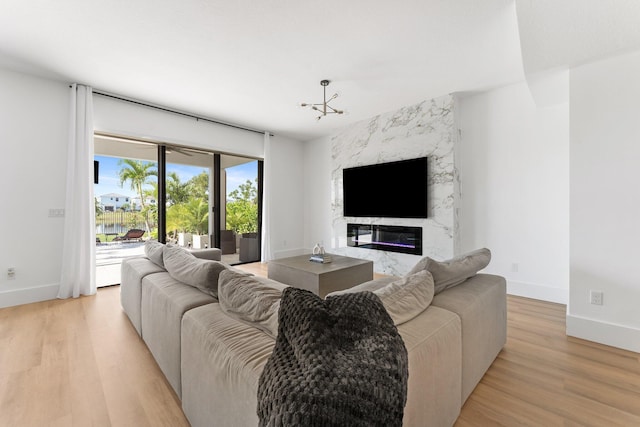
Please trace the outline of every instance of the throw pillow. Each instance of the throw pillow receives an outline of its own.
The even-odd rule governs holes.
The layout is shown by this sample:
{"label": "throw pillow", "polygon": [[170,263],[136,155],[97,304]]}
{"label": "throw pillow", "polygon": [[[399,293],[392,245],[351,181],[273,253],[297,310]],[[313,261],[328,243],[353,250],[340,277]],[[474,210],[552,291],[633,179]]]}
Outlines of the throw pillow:
{"label": "throw pillow", "polygon": [[469,278],[475,275],[489,264],[491,257],[490,251],[486,248],[482,248],[456,257],[446,261],[437,261],[427,257],[420,260],[407,275],[408,276],[422,270],[427,270],[432,274],[435,286],[435,295],[446,289],[460,284]]}
{"label": "throw pillow", "polygon": [[229,266],[221,262],[196,258],[186,250],[177,246],[166,246],[163,252],[163,259],[164,265],[169,274],[175,279],[186,284],[197,288],[217,298],[218,292],[218,284],[219,274]]}
{"label": "throw pillow", "polygon": [[380,299],[391,318],[396,326],[400,325],[414,318],[423,312],[432,302],[434,295],[434,283],[432,275],[427,271],[423,270],[417,273],[392,282],[377,290],[373,291]]}
{"label": "throw pillow", "polygon": [[152,262],[160,267],[164,268],[163,253],[165,245],[157,241],[149,240],[145,242],[144,249],[145,256]]}
{"label": "throw pillow", "polygon": [[274,338],[278,335],[278,314],[282,292],[288,286],[281,283],[265,278],[250,276],[228,269],[220,273],[218,284],[218,296],[220,307],[227,315],[246,324],[258,328]]}
{"label": "throw pillow", "polygon": [[434,284],[432,275],[427,270],[421,270],[413,274],[402,278],[394,277],[385,277],[366,282],[348,289],[332,292],[324,298],[350,293],[370,291],[377,295],[380,299],[396,326],[400,325],[414,318],[424,311],[431,304],[434,294]]}

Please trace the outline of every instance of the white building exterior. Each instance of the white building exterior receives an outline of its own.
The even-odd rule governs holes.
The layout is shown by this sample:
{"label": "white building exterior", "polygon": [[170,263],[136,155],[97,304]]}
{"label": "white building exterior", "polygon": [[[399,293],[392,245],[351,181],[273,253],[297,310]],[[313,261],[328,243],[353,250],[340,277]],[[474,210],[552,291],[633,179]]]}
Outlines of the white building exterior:
{"label": "white building exterior", "polygon": [[104,211],[114,211],[121,208],[126,205],[130,208],[132,207],[132,199],[128,196],[115,193],[110,193],[100,196],[100,205]]}
{"label": "white building exterior", "polygon": [[[141,205],[141,201],[140,197],[132,197],[131,200],[131,209],[138,211],[140,211],[142,206]],[[147,206],[151,206],[156,205],[156,199],[152,197],[145,197],[145,205]]]}

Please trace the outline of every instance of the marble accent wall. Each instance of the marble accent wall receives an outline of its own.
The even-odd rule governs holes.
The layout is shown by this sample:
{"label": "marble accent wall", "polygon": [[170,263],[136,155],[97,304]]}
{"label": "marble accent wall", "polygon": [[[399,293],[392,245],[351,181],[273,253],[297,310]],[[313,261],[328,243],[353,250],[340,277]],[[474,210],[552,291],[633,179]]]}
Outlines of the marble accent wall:
{"label": "marble accent wall", "polygon": [[[458,236],[457,210],[459,199],[458,176],[454,154],[457,143],[457,134],[454,117],[455,97],[448,95],[377,116],[353,125],[331,138],[332,186],[332,242],[327,247],[331,253],[373,260],[375,271],[383,274],[402,275],[409,271],[421,256],[358,248],[348,247],[346,241],[346,223],[418,226],[423,227],[423,256],[429,256],[435,259],[447,259],[455,254]],[[429,219],[380,218],[356,218],[343,216],[342,173],[343,168],[415,158],[429,156],[428,208]]]}

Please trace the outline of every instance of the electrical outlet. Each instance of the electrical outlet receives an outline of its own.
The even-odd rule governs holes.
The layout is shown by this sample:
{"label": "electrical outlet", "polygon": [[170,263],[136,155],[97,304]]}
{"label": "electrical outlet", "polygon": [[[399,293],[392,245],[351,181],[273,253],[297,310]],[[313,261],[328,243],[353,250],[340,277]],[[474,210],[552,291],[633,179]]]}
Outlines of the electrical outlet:
{"label": "electrical outlet", "polygon": [[64,217],[65,215],[65,210],[63,209],[49,209],[49,211],[48,216],[52,218],[60,217]]}
{"label": "electrical outlet", "polygon": [[11,280],[15,279],[15,268],[12,267],[7,269],[7,279]]}
{"label": "electrical outlet", "polygon": [[590,303],[594,305],[603,305],[603,292],[601,291],[597,291],[594,290],[590,291]]}

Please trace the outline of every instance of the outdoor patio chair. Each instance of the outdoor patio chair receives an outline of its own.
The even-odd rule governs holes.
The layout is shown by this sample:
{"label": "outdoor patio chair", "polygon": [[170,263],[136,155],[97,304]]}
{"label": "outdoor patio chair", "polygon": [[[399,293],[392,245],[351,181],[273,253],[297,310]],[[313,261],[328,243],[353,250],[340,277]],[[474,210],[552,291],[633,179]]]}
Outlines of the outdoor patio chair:
{"label": "outdoor patio chair", "polygon": [[145,232],[144,230],[136,229],[130,229],[122,236],[118,236],[114,238],[114,241],[140,241]]}

